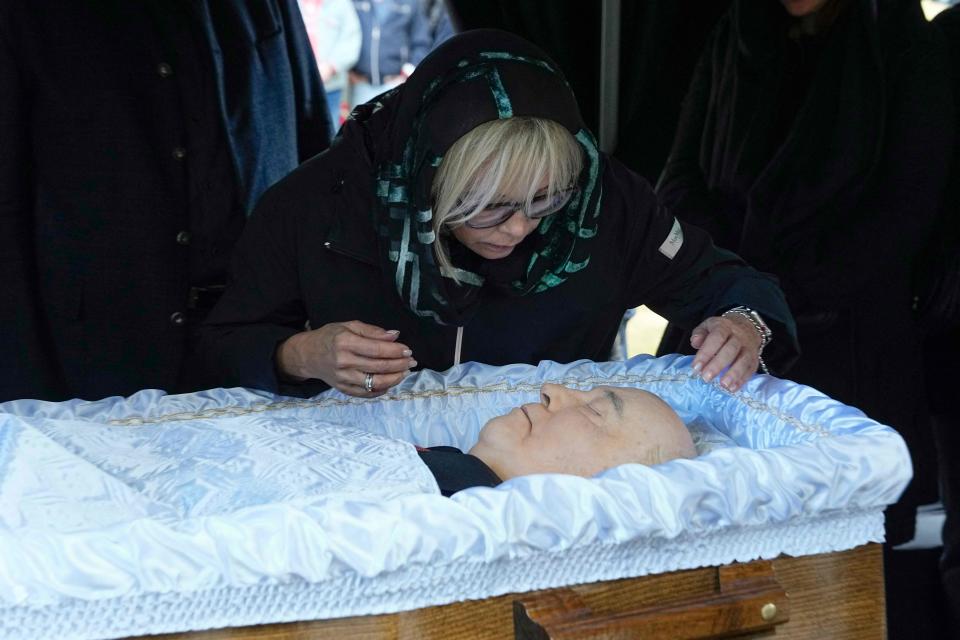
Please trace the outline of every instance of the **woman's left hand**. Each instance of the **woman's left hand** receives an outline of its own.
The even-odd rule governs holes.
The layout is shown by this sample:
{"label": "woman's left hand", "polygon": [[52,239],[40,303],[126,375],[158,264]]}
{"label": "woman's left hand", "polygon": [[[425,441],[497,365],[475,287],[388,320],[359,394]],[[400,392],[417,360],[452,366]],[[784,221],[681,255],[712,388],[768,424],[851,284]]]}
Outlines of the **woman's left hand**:
{"label": "woman's left hand", "polygon": [[700,372],[703,380],[709,382],[724,370],[728,368],[720,381],[721,385],[729,391],[736,391],[758,370],[760,350],[762,339],[758,331],[749,320],[735,315],[729,315],[725,317],[711,317],[706,319],[693,330],[690,341],[692,347],[697,350],[692,366],[695,371]]}

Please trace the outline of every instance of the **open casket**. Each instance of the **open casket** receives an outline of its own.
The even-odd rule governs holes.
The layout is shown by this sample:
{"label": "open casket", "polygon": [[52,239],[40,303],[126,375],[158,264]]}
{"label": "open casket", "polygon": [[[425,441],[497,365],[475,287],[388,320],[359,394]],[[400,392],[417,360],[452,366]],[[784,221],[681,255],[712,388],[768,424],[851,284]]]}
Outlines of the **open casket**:
{"label": "open casket", "polygon": [[[95,402],[16,401],[0,405],[0,638],[107,638],[216,629],[190,638],[388,638],[629,637],[698,638],[733,632],[775,630],[775,637],[883,637],[882,567],[877,543],[883,540],[883,507],[897,499],[912,474],[905,442],[893,431],[805,386],[758,375],[735,395],[692,375],[689,358],[669,356],[610,363],[495,367],[467,363],[442,374],[421,371],[381,398],[362,400],[328,392],[307,401],[238,389],[169,396],[153,391]],[[689,425],[701,456],[652,467],[625,465],[588,479],[559,475],[530,476],[444,498],[411,444],[469,447],[488,418],[536,398],[544,380],[588,388],[600,384],[643,387],[665,398]]]}

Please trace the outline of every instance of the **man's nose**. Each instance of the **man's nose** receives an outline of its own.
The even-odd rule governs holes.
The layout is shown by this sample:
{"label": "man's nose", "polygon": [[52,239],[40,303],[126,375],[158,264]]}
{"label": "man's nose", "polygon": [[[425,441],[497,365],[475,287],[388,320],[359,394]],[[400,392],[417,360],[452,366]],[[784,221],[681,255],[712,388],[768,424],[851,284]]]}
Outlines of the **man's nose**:
{"label": "man's nose", "polygon": [[579,402],[579,394],[583,393],[565,386],[551,383],[544,383],[541,388],[541,402],[549,409],[554,410],[569,406],[570,404]]}

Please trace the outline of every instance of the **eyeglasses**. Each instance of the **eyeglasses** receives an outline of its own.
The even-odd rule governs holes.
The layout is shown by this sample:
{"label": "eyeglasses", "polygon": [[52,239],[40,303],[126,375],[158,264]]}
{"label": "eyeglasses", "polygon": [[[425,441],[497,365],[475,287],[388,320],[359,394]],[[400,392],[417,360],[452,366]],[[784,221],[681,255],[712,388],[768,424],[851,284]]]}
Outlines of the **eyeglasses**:
{"label": "eyeglasses", "polygon": [[552,197],[545,194],[534,197],[527,209],[525,203],[509,202],[492,203],[484,207],[480,212],[468,219],[465,223],[469,228],[480,229],[491,228],[506,222],[516,211],[522,211],[527,218],[535,220],[548,216],[562,209],[579,190],[575,185],[557,192]]}

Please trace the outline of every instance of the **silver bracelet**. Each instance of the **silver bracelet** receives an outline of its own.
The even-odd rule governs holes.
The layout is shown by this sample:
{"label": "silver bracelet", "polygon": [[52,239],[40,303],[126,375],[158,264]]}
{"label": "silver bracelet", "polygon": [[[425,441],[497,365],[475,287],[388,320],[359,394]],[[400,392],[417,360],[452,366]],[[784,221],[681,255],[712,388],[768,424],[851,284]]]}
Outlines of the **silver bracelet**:
{"label": "silver bracelet", "polygon": [[770,375],[770,372],[762,356],[762,352],[757,355],[760,369],[762,370],[764,374]]}
{"label": "silver bracelet", "polygon": [[770,372],[762,356],[762,352],[772,339],[772,332],[756,311],[744,306],[738,306],[724,312],[721,317],[736,315],[744,318],[749,321],[761,338],[761,344],[757,355],[760,368],[764,373],[769,375]]}

